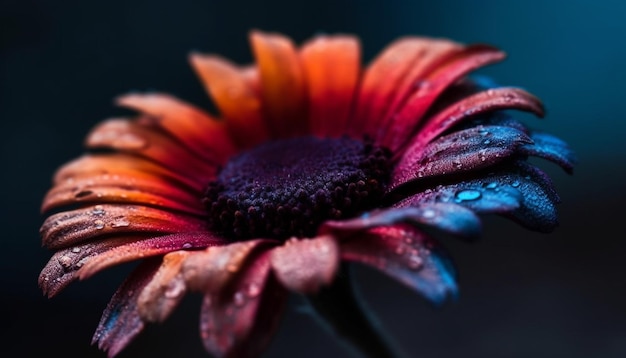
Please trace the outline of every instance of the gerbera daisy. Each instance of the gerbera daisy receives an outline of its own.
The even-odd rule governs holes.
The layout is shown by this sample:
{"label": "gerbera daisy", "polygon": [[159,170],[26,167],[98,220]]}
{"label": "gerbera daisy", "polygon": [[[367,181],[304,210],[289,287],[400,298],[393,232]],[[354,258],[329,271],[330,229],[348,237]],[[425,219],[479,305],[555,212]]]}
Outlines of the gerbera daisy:
{"label": "gerbera daisy", "polygon": [[439,231],[468,239],[480,236],[481,214],[499,214],[535,231],[549,232],[557,226],[556,204],[560,201],[548,176],[528,159],[532,157],[545,158],[571,174],[575,158],[566,143],[553,136],[532,130],[503,111],[512,109],[545,115],[541,101],[521,88],[487,85],[468,76],[476,69],[505,59],[503,51],[484,44],[466,45],[445,39],[410,36],[395,40],[366,66],[362,68],[359,39],[349,35],[319,35],[298,47],[282,34],[251,31],[250,39],[255,65],[238,66],[218,56],[194,53],[188,59],[220,113],[218,117],[172,96],[160,93],[122,95],[116,103],[136,113],[130,118],[111,118],[96,126],[86,138],[88,153],[59,168],[40,209],[47,217],[40,228],[43,245],[56,252],[40,274],[39,285],[50,298],[77,279],[85,279],[116,264],[139,261],[105,309],[92,341],[112,357],[125,348],[147,323],[164,322],[187,292],[201,292],[200,337],[207,351],[217,357],[252,357],[264,351],[277,327],[289,292],[301,293],[338,333],[360,347],[367,356],[385,356],[388,348],[369,323],[352,294],[347,267],[352,262],[371,266],[407,285],[435,304],[457,293],[455,269],[443,246],[435,238]]}

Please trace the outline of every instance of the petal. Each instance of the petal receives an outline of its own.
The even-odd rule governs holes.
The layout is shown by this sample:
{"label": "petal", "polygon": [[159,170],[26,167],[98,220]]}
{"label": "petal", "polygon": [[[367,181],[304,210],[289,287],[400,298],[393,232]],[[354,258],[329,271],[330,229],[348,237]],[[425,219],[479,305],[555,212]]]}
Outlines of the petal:
{"label": "petal", "polygon": [[319,36],[311,40],[302,46],[300,54],[308,87],[309,113],[309,125],[313,134],[321,136],[328,136],[337,137],[345,133],[360,73],[360,43],[355,36]]}
{"label": "petal", "polygon": [[536,97],[522,89],[509,87],[501,87],[503,88],[491,89],[480,92],[457,102],[451,106],[429,118],[423,127],[412,142],[412,146],[422,146],[453,126],[469,118],[489,112],[500,110],[514,109],[533,113],[539,117],[543,117],[544,111],[541,101]]}
{"label": "petal", "polygon": [[477,126],[472,128],[461,130],[439,138],[425,146],[410,146],[393,170],[390,189],[394,189],[398,186],[417,179],[449,174],[457,174],[467,171],[471,171],[491,166],[508,158],[516,152],[519,147],[533,142],[525,133],[515,128],[500,126]]}
{"label": "petal", "polygon": [[200,325],[201,336],[206,349],[215,357],[229,357],[246,358],[258,357],[266,348],[278,327],[283,312],[286,305],[287,293],[276,281],[270,273],[269,256],[265,253],[259,256],[240,271],[235,279],[225,288],[219,292],[205,294],[201,308]]}
{"label": "petal", "polygon": [[258,31],[251,31],[250,36],[250,41],[259,70],[261,82],[261,92],[268,126],[272,135],[279,138],[295,136],[305,134],[308,129],[306,123],[306,86],[304,80],[304,72],[300,63],[297,51],[290,39],[278,34],[263,33]]}
{"label": "petal", "polygon": [[143,177],[152,178],[159,177],[175,185],[183,187],[194,193],[202,193],[206,186],[207,182],[198,180],[167,169],[159,165],[139,157],[121,153],[108,153],[106,154],[92,154],[84,155],[63,165],[56,173],[53,179],[54,185],[59,185],[65,181],[69,186],[76,180],[81,178],[86,179],[107,174],[139,179]]}
{"label": "petal", "polygon": [[390,108],[397,106],[408,90],[426,67],[428,67],[437,56],[432,54],[439,54],[445,52],[444,48],[451,49],[457,45],[449,41],[415,37],[407,37],[396,40],[385,48],[371,63],[366,69],[359,89],[358,100],[352,122],[353,135],[360,137],[363,134],[371,135],[374,139],[379,140],[384,130],[384,120]]}
{"label": "petal", "polygon": [[514,166],[499,169],[499,171],[480,177],[466,180],[460,183],[441,185],[410,197],[402,201],[398,206],[420,205],[426,202],[452,202],[466,207],[479,213],[495,213],[511,219],[529,229],[541,232],[551,232],[558,224],[555,205],[559,200],[548,176],[537,168],[523,162],[517,162]]}
{"label": "petal", "polygon": [[210,159],[215,163],[223,163],[234,151],[234,146],[223,123],[211,117],[204,111],[188,103],[167,94],[152,93],[150,94],[131,94],[118,97],[116,103],[121,106],[136,110],[147,115],[187,147],[204,158]]}
{"label": "petal", "polygon": [[292,239],[285,242],[285,244],[272,250],[270,258],[273,271],[278,279],[287,289],[304,294],[311,294],[315,293],[323,286],[329,285],[334,278],[339,266],[339,247],[333,236],[325,235],[310,239]]}
{"label": "petal", "polygon": [[449,296],[456,296],[458,289],[455,281],[456,273],[451,260],[445,251],[435,241],[419,230],[409,225],[396,225],[374,228],[364,233],[356,233],[351,237],[341,241],[341,253],[342,259],[354,261],[374,267],[418,292],[435,304],[441,304]]}
{"label": "petal", "polygon": [[573,167],[577,160],[576,156],[566,142],[550,134],[538,132],[531,132],[531,136],[533,143],[525,145],[520,148],[522,153],[529,155],[537,156],[551,161],[562,167],[567,173],[572,174],[573,172]]}
{"label": "petal", "polygon": [[112,234],[146,233],[165,234],[178,232],[199,231],[204,229],[206,225],[205,220],[180,213],[174,213],[144,206],[132,205],[112,205],[104,204],[63,212],[49,216],[41,226],[40,232],[44,246],[55,249],[66,247],[70,245]]}
{"label": "petal", "polygon": [[200,180],[208,180],[213,177],[217,169],[216,165],[201,159],[187,150],[178,142],[160,132],[134,121],[119,119],[109,119],[96,126],[87,137],[86,144],[89,148],[108,148],[144,157],[161,164],[167,168],[176,172],[193,174]]}
{"label": "petal", "polygon": [[394,118],[393,124],[387,130],[382,144],[392,150],[398,149],[413,132],[413,128],[420,122],[431,106],[449,86],[470,72],[486,65],[500,61],[505,58],[505,53],[493,47],[481,44],[467,46],[457,51],[448,51],[439,62],[435,63],[429,70],[416,84],[416,89],[397,112],[392,114]]}
{"label": "petal", "polygon": [[221,245],[225,244],[224,239],[208,232],[189,232],[185,233],[159,236],[120,244],[101,252],[97,255],[84,262],[83,266],[78,269],[77,274],[80,280],[86,279],[105,269],[118,264],[152,256],[163,255],[178,250],[204,248],[210,246]]}
{"label": "petal", "polygon": [[183,264],[181,272],[188,287],[192,290],[206,292],[218,292],[242,270],[246,267],[246,264],[255,259],[259,252],[264,250],[275,243],[269,240],[259,239],[233,243],[221,246],[209,247],[205,250],[200,252],[196,252],[188,257]]}
{"label": "petal", "polygon": [[92,339],[92,344],[97,344],[99,348],[107,352],[107,356],[110,358],[115,356],[125,348],[144,328],[144,323],[138,313],[136,301],[138,296],[142,289],[149,281],[158,267],[159,260],[153,260],[145,262],[138,266],[118,289],[113,296],[104,311],[97,329]]}
{"label": "petal", "polygon": [[130,176],[123,172],[117,173],[116,167],[112,167],[104,174],[92,173],[86,176],[77,177],[61,182],[48,191],[42,203],[41,212],[46,212],[66,206],[81,204],[135,204],[160,207],[164,209],[177,210],[202,216],[206,211],[199,198],[200,194],[181,189],[179,186],[148,173],[139,172]]}
{"label": "petal", "polygon": [[475,238],[479,236],[481,231],[481,224],[479,219],[471,210],[455,204],[443,203],[425,203],[417,205],[398,205],[394,208],[381,210],[364,214],[360,217],[348,220],[326,221],[320,228],[319,233],[328,233],[341,237],[365,230],[382,226],[390,226],[402,223],[420,224],[438,229],[459,236],[467,238]]}
{"label": "petal", "polygon": [[183,261],[191,254],[187,251],[176,251],[165,255],[161,264],[149,282],[143,288],[137,299],[138,312],[142,319],[149,322],[163,322],[173,311],[185,295],[187,288],[180,272]]}
{"label": "petal", "polygon": [[262,116],[261,99],[259,94],[251,85],[243,70],[221,57],[194,53],[190,55],[190,62],[204,85],[206,90],[214,101],[225,121],[226,126],[238,145],[245,148],[259,144],[268,138],[268,130]]}

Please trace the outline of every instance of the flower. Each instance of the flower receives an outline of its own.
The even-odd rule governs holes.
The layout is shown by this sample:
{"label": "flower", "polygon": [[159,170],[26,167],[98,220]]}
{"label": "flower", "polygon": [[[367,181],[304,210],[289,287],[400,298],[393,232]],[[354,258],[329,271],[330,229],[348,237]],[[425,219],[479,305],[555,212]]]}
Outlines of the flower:
{"label": "flower", "polygon": [[345,261],[369,265],[412,288],[436,304],[457,293],[454,265],[440,242],[435,239],[437,230],[463,238],[478,238],[481,229],[480,214],[497,214],[511,219],[532,231],[549,232],[557,226],[556,205],[560,200],[549,177],[528,159],[535,156],[555,163],[571,174],[576,160],[568,145],[554,136],[531,129],[503,111],[514,109],[544,116],[542,101],[521,88],[496,86],[469,77],[471,71],[505,59],[505,52],[484,44],[466,45],[444,39],[410,36],[395,40],[365,67],[361,66],[359,39],[349,35],[319,35],[298,47],[282,34],[251,31],[250,40],[256,65],[240,67],[216,55],[192,53],[189,61],[220,113],[219,118],[179,99],[160,93],[121,95],[116,103],[137,113],[131,118],[111,118],[97,125],[85,139],[90,152],[59,168],[40,208],[47,216],[40,229],[43,245],[55,252],[39,276],[39,285],[47,296],[54,296],[72,282],[124,262],[141,261],[110,300],[92,340],[111,357],[123,350],[147,323],[164,321],[188,291],[203,293],[200,323],[201,340],[209,353],[219,357],[255,356],[264,350],[277,327],[289,291],[313,297],[332,285]]}

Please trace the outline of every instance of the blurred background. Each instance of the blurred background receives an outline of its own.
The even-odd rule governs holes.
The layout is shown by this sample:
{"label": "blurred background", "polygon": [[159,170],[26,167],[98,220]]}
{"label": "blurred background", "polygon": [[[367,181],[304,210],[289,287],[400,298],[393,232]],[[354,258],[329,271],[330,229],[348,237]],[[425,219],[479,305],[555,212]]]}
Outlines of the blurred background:
{"label": "blurred background", "polygon": [[[363,295],[388,332],[411,357],[520,357],[617,358],[626,356],[626,240],[623,233],[626,174],[624,140],[626,125],[626,20],[625,1],[379,1],[161,1],[88,1],[0,0],[0,154],[2,162],[0,220],[2,247],[0,263],[0,315],[5,333],[1,336],[0,353],[4,356],[106,357],[89,342],[105,305],[126,272],[124,268],[108,270],[87,281],[77,282],[53,299],[44,298],[37,285],[37,275],[52,254],[41,247],[38,229],[43,220],[38,210],[56,167],[83,153],[82,140],[91,127],[103,119],[122,112],[112,104],[113,97],[133,90],[169,92],[203,108],[211,108],[206,95],[187,63],[187,54],[193,50],[217,53],[243,64],[251,60],[247,37],[250,28],[283,32],[299,43],[318,33],[352,33],[361,37],[365,62],[396,37],[412,34],[451,38],[466,43],[483,42],[498,46],[508,53],[508,60],[478,71],[504,85],[522,86],[542,99],[548,111],[545,120],[518,114],[530,126],[551,132],[570,143],[580,159],[572,177],[553,166],[545,166],[561,194],[560,225],[551,235],[533,233],[498,218],[486,218],[483,238],[476,243],[445,241],[459,269],[460,299],[436,309],[401,285],[365,268],[357,271]],[[118,357],[205,357],[198,332],[199,297],[190,296],[164,325],[151,326]],[[297,296],[264,357],[344,357],[348,353],[301,308]]]}

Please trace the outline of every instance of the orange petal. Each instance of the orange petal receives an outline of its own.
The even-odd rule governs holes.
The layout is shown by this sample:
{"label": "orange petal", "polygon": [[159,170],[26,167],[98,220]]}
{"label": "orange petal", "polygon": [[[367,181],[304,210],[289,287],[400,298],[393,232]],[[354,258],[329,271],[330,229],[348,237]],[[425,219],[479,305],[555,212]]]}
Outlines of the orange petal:
{"label": "orange petal", "polygon": [[251,85],[250,80],[244,72],[228,61],[217,56],[205,55],[195,53],[190,55],[190,61],[194,69],[202,81],[207,91],[214,101],[225,119],[225,123],[230,133],[240,147],[244,148],[253,146],[262,142],[268,138],[268,131],[262,116],[261,99],[259,94]]}
{"label": "orange petal", "polygon": [[360,73],[360,44],[357,38],[353,36],[319,36],[302,46],[300,53],[308,87],[309,111],[309,125],[313,134],[321,136],[339,136],[345,133]]}
{"label": "orange petal", "polygon": [[121,96],[115,101],[118,105],[126,107],[142,112],[150,117],[187,147],[202,157],[221,164],[234,152],[234,145],[223,123],[213,118],[206,112],[188,103],[167,94],[153,93],[149,94],[132,94]]}
{"label": "orange petal", "polygon": [[137,299],[138,312],[143,320],[151,322],[163,322],[172,312],[184,296],[187,290],[185,283],[180,272],[181,266],[185,259],[189,256],[190,252],[186,251],[177,251],[164,255],[162,263],[150,281],[141,291]]}
{"label": "orange petal", "polygon": [[54,185],[60,185],[64,183],[71,185],[76,181],[82,178],[87,179],[100,176],[108,175],[131,178],[137,178],[137,180],[144,178],[150,179],[156,177],[161,178],[177,186],[183,187],[193,193],[201,193],[208,181],[196,179],[194,176],[186,176],[167,169],[160,165],[139,157],[123,153],[108,153],[106,154],[90,154],[84,155],[65,164],[55,172],[53,180]]}
{"label": "orange petal", "polygon": [[198,193],[193,193],[182,189],[178,186],[147,173],[138,173],[129,177],[126,173],[117,174],[115,168],[111,168],[114,174],[93,174],[85,175],[60,182],[47,192],[42,204],[41,211],[46,212],[52,209],[56,209],[73,204],[95,204],[115,203],[140,204],[161,207],[165,209],[178,210],[193,214],[202,215],[205,211]]}
{"label": "orange petal", "polygon": [[311,294],[315,293],[323,286],[330,284],[334,278],[339,266],[339,247],[334,237],[330,236],[321,236],[311,239],[293,239],[288,241],[282,246],[278,247],[271,251],[271,259],[272,269],[281,283],[287,288],[293,291],[304,294]]}
{"label": "orange petal", "polygon": [[206,220],[179,213],[175,213],[144,206],[132,205],[112,205],[104,204],[63,212],[52,215],[45,220],[40,229],[43,246],[56,249],[65,247],[89,240],[112,234],[118,235],[134,233],[146,233],[162,234],[203,230],[206,225]]}
{"label": "orange petal", "polygon": [[306,122],[306,86],[304,80],[304,72],[300,63],[298,54],[291,40],[281,35],[264,33],[253,30],[250,34],[250,41],[259,70],[261,83],[261,91],[266,118],[271,134],[275,137],[282,138],[305,134],[308,129]]}
{"label": "orange petal", "polygon": [[217,169],[216,165],[201,159],[185,149],[180,143],[153,129],[142,125],[134,121],[119,119],[109,119],[96,126],[87,137],[86,144],[89,148],[110,148],[124,152],[135,154],[155,161],[172,170],[183,174],[187,173],[207,182],[215,173]]}

